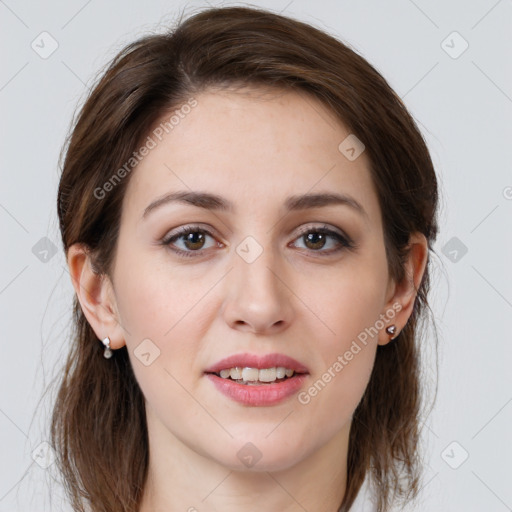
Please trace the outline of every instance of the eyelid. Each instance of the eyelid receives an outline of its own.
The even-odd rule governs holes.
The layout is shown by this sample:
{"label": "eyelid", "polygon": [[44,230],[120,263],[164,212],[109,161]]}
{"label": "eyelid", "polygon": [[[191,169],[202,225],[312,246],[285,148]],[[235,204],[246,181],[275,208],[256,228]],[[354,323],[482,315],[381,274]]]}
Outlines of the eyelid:
{"label": "eyelid", "polygon": [[339,235],[348,239],[349,237],[345,233],[341,231],[337,228],[333,226],[329,225],[325,223],[319,223],[322,225],[314,225],[314,223],[309,223],[299,227],[298,230],[299,236],[312,231],[324,230],[333,232]]}
{"label": "eyelid", "polygon": [[192,223],[179,226],[170,230],[166,233],[162,239],[162,241],[169,240],[175,237],[190,231],[199,231],[204,232],[212,237],[221,238],[216,230],[209,225],[203,224],[198,224]]}

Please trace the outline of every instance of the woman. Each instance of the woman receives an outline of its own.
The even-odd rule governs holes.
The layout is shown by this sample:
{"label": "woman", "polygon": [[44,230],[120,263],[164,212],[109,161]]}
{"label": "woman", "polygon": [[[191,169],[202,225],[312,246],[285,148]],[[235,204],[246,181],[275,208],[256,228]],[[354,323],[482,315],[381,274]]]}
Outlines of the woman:
{"label": "woman", "polygon": [[58,211],[63,242],[76,295],[74,307],[76,330],[52,418],[52,440],[74,510],[103,511],[198,510],[349,511],[367,477],[373,485],[376,511],[415,497],[420,477],[418,454],[420,399],[418,350],[429,285],[429,255],[437,233],[437,180],[425,142],[400,99],[371,65],[339,41],[306,24],[262,10],[234,7],[207,9],[180,23],[170,34],[148,36],[128,46],[114,60],[82,108],[68,142],[58,194]]}

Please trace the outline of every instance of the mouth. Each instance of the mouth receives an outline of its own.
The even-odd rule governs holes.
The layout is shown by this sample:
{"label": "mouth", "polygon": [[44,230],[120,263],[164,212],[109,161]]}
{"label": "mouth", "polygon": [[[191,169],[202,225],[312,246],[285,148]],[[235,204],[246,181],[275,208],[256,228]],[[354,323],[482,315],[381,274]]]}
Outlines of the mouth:
{"label": "mouth", "polygon": [[268,407],[277,405],[289,399],[301,389],[305,384],[309,371],[307,367],[296,360],[284,354],[272,354],[260,355],[244,353],[230,356],[219,361],[205,370],[205,375],[219,392],[231,399],[245,406],[258,407]]}

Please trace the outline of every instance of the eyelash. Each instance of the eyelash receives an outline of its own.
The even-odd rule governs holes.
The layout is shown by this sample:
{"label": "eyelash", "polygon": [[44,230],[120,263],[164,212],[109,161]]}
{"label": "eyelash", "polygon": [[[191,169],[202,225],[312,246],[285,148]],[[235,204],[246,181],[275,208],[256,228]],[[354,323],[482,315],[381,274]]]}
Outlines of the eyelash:
{"label": "eyelash", "polygon": [[[162,239],[161,244],[168,247],[180,257],[200,257],[203,250],[195,250],[184,251],[180,249],[170,247],[171,244],[180,238],[192,233],[200,233],[205,234],[213,238],[216,238],[209,230],[195,226],[184,226],[186,227],[179,228],[178,231]],[[355,248],[353,241],[349,238],[340,234],[324,226],[322,227],[311,227],[302,229],[298,236],[295,240],[307,234],[312,233],[324,234],[336,239],[339,244],[338,248],[326,251],[320,250],[309,250],[314,253],[322,253],[328,256],[345,249],[351,250]]]}

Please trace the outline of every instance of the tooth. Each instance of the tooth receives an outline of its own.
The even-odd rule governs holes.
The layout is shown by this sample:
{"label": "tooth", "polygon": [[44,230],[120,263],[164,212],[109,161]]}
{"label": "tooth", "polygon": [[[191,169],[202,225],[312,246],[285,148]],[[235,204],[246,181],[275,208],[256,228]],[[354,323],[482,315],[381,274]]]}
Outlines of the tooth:
{"label": "tooth", "polygon": [[282,367],[276,367],[261,369],[246,367],[244,368],[238,367],[231,368],[220,370],[219,374],[221,378],[230,378],[237,381],[254,382],[260,381],[263,382],[273,382],[277,379],[284,379],[285,377],[292,377],[295,372],[293,370]]}
{"label": "tooth", "polygon": [[235,368],[231,368],[230,371],[229,376],[234,380],[242,379],[242,368],[238,367],[233,367]]}
{"label": "tooth", "polygon": [[271,382],[275,381],[276,377],[276,368],[274,367],[275,368],[264,369],[260,369],[259,372],[259,380],[262,382]]}
{"label": "tooth", "polygon": [[259,370],[255,368],[244,367],[242,371],[242,379],[245,381],[257,381],[259,377]]}

